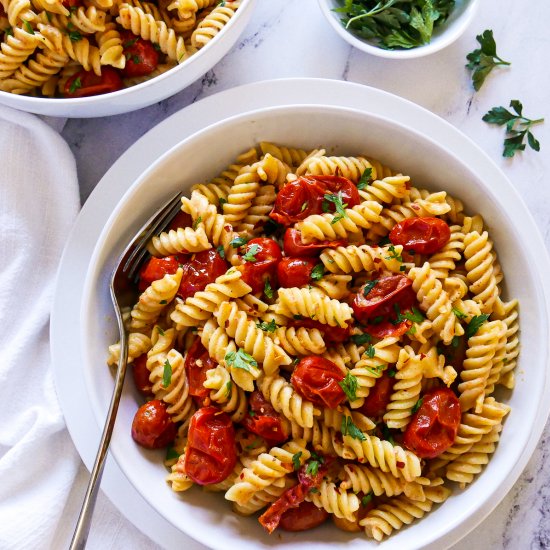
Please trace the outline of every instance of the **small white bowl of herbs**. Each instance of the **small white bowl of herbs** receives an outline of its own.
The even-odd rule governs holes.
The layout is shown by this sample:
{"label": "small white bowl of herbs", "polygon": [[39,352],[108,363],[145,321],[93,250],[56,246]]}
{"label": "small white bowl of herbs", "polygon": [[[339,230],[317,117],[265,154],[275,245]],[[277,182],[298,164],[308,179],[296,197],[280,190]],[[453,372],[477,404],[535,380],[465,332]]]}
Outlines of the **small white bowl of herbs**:
{"label": "small white bowl of herbs", "polygon": [[367,53],[387,58],[402,59],[424,56],[442,49],[456,40],[466,29],[474,17],[480,0],[318,0],[323,13],[337,33],[353,46]]}

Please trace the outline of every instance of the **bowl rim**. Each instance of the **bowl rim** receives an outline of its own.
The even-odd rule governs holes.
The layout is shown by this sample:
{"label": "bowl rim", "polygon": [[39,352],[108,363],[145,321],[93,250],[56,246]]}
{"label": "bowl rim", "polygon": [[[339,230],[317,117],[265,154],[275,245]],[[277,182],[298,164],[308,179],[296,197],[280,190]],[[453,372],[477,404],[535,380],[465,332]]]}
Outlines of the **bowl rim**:
{"label": "bowl rim", "polygon": [[[357,113],[362,117],[366,116],[385,120],[392,125],[401,127],[440,148],[463,164],[465,163],[450,149],[406,124],[397,121],[389,117],[348,107],[340,107],[332,105],[306,104],[290,104],[258,109],[235,115],[210,125],[189,136],[172,147],[162,155],[132,183],[117,204],[106,223],[98,240],[89,264],[83,295],[82,306],[88,300],[92,282],[92,272],[99,272],[97,257],[109,231],[123,206],[146,180],[161,164],[166,162],[190,141],[217,131],[222,127],[232,124],[240,119],[257,116],[262,113],[292,109],[303,110],[310,109]],[[533,438],[527,435],[526,445],[518,451],[517,461],[508,468],[506,481],[494,487],[488,497],[469,511],[467,516],[460,519],[459,523],[451,525],[446,524],[443,532],[438,532],[436,537],[440,538],[461,528],[461,524],[477,512],[476,523],[480,522],[500,501],[520,474],[531,455],[540,436]],[[544,392],[549,393],[548,375],[544,370],[545,383],[541,385],[540,398],[535,414],[536,420],[545,419],[549,411],[542,410]],[[486,154],[481,151],[493,170],[497,171],[513,193],[517,193],[507,178]],[[488,194],[494,197],[500,208],[504,209],[504,199],[500,200],[490,184],[485,183],[484,187]],[[142,495],[141,490],[127,474],[124,461],[119,461],[118,457],[113,453],[117,462],[129,480]],[[480,510],[481,506],[498,493],[499,497],[494,504]],[[97,401],[92,403],[96,419],[99,423],[102,417],[98,412]],[[548,334],[548,318],[546,309],[544,317],[545,327]],[[523,202],[522,206],[530,217],[530,221],[534,226],[534,222]],[[541,271],[537,268],[536,278],[541,279]],[[166,519],[173,523],[163,512],[155,508]],[[548,354],[540,361],[548,364]],[[545,293],[545,304],[548,309],[548,297]],[[428,545],[437,543],[436,539],[427,543]],[[194,538],[196,533],[185,532]],[[501,489],[506,483],[506,490]]]}
{"label": "bowl rim", "polygon": [[466,4],[463,12],[445,31],[440,34],[438,40],[429,43],[424,45],[406,50],[386,50],[371,43],[355,36],[352,32],[345,29],[338,19],[336,14],[332,12],[331,5],[331,0],[318,0],[321,11],[333,29],[346,41],[354,47],[366,53],[383,58],[400,60],[418,58],[426,56],[439,51],[445,48],[454,42],[463,34],[474,18],[479,8],[480,4],[480,0],[463,0],[468,3]]}
{"label": "bowl rim", "polygon": [[[152,78],[135,85],[104,94],[79,98],[59,98],[37,97],[21,94],[15,94],[0,90],[0,103],[4,103],[1,98],[10,97],[10,103],[20,101],[22,106],[16,108],[24,109],[26,106],[29,110],[33,105],[37,108],[41,105],[59,105],[60,109],[69,106],[88,106],[98,103],[103,103],[108,99],[112,98],[117,101],[123,100],[127,96],[157,85],[166,79],[171,78],[180,73],[183,67],[187,68],[192,65],[197,65],[216,45],[235,24],[238,19],[254,6],[256,0],[240,0],[241,4],[229,21],[214,38],[183,62]],[[188,82],[183,89],[192,83]]]}

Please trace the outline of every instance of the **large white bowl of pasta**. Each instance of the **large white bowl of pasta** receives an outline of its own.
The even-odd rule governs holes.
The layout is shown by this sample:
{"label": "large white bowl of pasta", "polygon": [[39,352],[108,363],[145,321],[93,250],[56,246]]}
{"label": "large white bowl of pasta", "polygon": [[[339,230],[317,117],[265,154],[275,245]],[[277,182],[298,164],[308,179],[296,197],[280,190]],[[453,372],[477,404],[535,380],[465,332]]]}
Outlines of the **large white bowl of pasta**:
{"label": "large white bowl of pasta", "polygon": [[[372,113],[336,107],[303,105],[271,108],[240,115],[209,127],[175,146],[133,184],[110,217],[91,260],[82,307],[82,333],[86,381],[99,423],[114,381],[104,359],[116,364],[119,351],[108,286],[111,271],[128,241],[153,212],[176,191],[182,192],[182,214],[171,228],[148,245],[152,256],[141,274],[135,305],[128,313],[131,370],[122,399],[111,450],[125,474],[149,503],[176,527],[210,547],[374,548],[378,539],[388,548],[443,548],[478,524],[506,493],[529,459],[547,414],[548,311],[540,265],[546,265],[546,254],[532,243],[537,231],[530,215],[507,179],[480,150],[463,161],[459,150],[447,150],[415,129]],[[536,438],[524,426],[536,426]]]}
{"label": "large white bowl of pasta", "polygon": [[145,107],[177,93],[210,70],[234,45],[250,19],[255,0],[181,0],[154,2],[135,0],[102,0],[95,2],[83,2],[79,0],[24,0],[7,4],[7,12],[0,8],[0,36],[2,40],[0,58],[0,103],[22,110],[44,115],[70,117],[95,117],[119,114]]}

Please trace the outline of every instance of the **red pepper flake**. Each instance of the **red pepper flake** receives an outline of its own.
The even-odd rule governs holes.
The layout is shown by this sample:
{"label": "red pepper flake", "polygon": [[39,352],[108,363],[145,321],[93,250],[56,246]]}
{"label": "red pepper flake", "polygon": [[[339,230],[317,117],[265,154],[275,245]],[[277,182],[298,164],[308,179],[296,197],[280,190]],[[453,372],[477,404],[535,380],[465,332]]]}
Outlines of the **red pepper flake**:
{"label": "red pepper flake", "polygon": [[244,472],[242,472],[239,476],[239,477],[241,480],[244,479]]}
{"label": "red pepper flake", "polygon": [[420,206],[416,204],[414,204],[414,203],[410,205],[411,209],[413,209],[415,211],[420,211]]}
{"label": "red pepper flake", "polygon": [[396,464],[398,468],[403,469],[405,467],[405,463],[398,461],[397,460]]}
{"label": "red pepper flake", "polygon": [[423,353],[421,353],[420,358],[422,360],[427,356]]}

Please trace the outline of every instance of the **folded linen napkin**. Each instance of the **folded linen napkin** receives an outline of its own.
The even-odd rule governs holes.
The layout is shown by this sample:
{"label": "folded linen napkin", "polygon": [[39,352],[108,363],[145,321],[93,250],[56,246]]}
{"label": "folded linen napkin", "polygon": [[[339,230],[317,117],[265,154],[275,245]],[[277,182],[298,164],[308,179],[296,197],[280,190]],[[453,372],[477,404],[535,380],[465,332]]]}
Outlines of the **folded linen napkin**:
{"label": "folded linen napkin", "polygon": [[[66,549],[78,514],[88,478],[88,474],[67,432],[54,387],[49,348],[49,319],[56,273],[65,241],[79,208],[78,188],[75,161],[69,147],[55,131],[38,117],[0,106],[0,308],[0,549]],[[88,548],[151,548],[155,546],[135,528],[100,494]]]}

